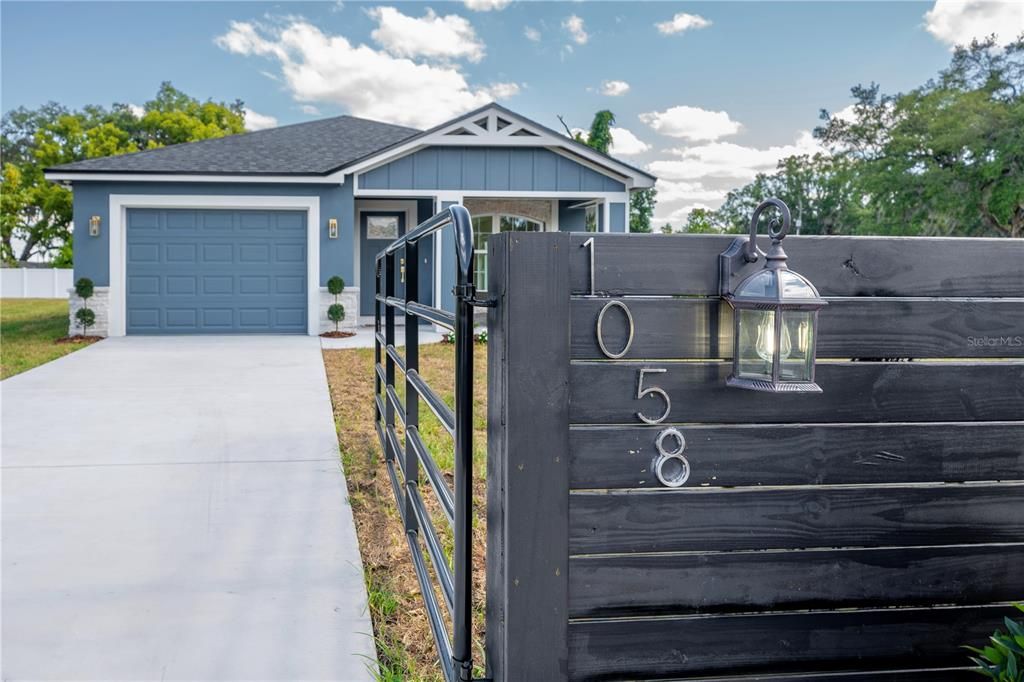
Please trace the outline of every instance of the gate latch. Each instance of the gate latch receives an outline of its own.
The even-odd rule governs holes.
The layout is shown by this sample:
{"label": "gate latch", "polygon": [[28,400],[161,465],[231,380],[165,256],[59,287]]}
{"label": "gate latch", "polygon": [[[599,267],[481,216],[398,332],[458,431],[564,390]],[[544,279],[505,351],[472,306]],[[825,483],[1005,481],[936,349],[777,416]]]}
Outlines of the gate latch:
{"label": "gate latch", "polygon": [[456,299],[470,304],[475,307],[495,307],[498,301],[494,298],[482,299],[476,299],[476,287],[472,284],[465,285],[458,285],[454,286],[452,292]]}

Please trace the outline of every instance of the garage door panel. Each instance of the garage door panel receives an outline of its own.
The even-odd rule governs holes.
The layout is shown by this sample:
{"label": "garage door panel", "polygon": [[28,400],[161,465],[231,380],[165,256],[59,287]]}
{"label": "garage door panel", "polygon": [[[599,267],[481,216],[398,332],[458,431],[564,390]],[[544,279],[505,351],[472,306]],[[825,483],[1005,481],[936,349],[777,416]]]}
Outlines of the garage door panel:
{"label": "garage door panel", "polygon": [[221,244],[203,244],[201,252],[202,256],[201,263],[231,263],[234,259],[234,246],[228,242]]}
{"label": "garage door panel", "polygon": [[164,245],[164,262],[169,263],[197,263],[197,245],[193,243],[169,243]]}
{"label": "garage door panel", "polygon": [[306,213],[299,211],[186,210],[128,210],[127,253],[127,328],[129,333],[160,334],[245,333],[305,333],[307,328]]}
{"label": "garage door panel", "polygon": [[166,216],[166,226],[169,231],[194,230],[198,227],[196,211],[186,210],[169,211]]}
{"label": "garage door panel", "polygon": [[129,295],[160,295],[160,285],[161,277],[153,275],[135,275],[127,277],[127,291]]}

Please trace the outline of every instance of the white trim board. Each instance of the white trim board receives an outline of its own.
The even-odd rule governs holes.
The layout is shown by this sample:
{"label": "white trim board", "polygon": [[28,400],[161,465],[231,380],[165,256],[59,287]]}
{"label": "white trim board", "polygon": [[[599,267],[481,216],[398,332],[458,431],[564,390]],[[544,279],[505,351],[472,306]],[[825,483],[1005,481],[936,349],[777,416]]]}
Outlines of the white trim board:
{"label": "white trim board", "polygon": [[322,184],[339,185],[344,184],[344,175],[334,175],[330,176],[310,175],[293,176],[281,175],[219,175],[197,174],[149,173],[78,172],[65,171],[44,173],[45,180],[56,182],[95,181],[158,182],[207,182],[257,184]]}
{"label": "white trim board", "polygon": [[172,208],[258,210],[305,210],[307,214],[307,333],[312,336],[319,335],[320,201],[319,196],[257,196],[235,195],[167,195],[111,194],[109,200],[109,290],[110,302],[108,336],[126,336],[126,246],[127,208]]}

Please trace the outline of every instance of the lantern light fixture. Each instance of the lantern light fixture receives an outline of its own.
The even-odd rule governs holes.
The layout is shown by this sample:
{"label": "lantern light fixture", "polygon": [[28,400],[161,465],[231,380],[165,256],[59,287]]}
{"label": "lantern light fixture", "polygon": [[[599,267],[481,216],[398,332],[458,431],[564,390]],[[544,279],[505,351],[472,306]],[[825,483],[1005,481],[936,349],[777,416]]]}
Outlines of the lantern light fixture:
{"label": "lantern light fixture", "polygon": [[338,238],[339,234],[338,226],[338,222],[336,218],[328,218],[328,239],[334,239]]}
{"label": "lantern light fixture", "polygon": [[100,235],[101,219],[100,215],[92,215],[89,220],[89,236],[96,237]]}
{"label": "lantern light fixture", "polygon": [[[818,311],[827,304],[808,279],[788,268],[786,255],[781,245],[791,226],[791,214],[786,204],[778,198],[771,198],[758,205],[751,218],[749,236],[737,238],[720,256],[720,294],[733,309],[733,370],[726,382],[728,386],[772,393],[805,392],[820,393],[821,389],[814,381]],[[772,220],[769,227],[771,246],[766,254],[756,246],[757,225],[762,213],[769,208],[777,209],[781,216]],[[747,275],[749,265],[763,260],[763,267]],[[747,274],[738,284],[733,287],[733,279]]]}

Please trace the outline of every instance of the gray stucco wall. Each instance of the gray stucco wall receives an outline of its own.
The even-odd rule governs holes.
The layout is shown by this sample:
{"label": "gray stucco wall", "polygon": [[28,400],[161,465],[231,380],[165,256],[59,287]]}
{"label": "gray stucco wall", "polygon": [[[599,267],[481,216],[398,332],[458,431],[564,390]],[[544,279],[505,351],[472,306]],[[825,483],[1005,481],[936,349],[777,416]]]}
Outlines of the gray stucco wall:
{"label": "gray stucco wall", "polygon": [[439,147],[423,149],[360,175],[359,186],[366,189],[419,190],[556,191],[625,191],[624,184],[572,160],[544,148],[465,147]]}
{"label": "gray stucco wall", "polygon": [[[77,227],[74,246],[74,277],[89,277],[98,286],[109,286],[109,195],[115,194],[307,196],[320,196],[320,286],[325,286],[329,277],[339,273],[348,284],[354,284],[353,252],[354,236],[353,224],[354,208],[351,178],[347,178],[344,185],[314,185],[288,184],[133,182],[98,182],[76,181],[73,185],[73,220]],[[103,226],[99,237],[89,237],[88,232],[89,217],[99,214]],[[339,238],[328,239],[326,227],[328,218],[337,218],[339,223]]]}

